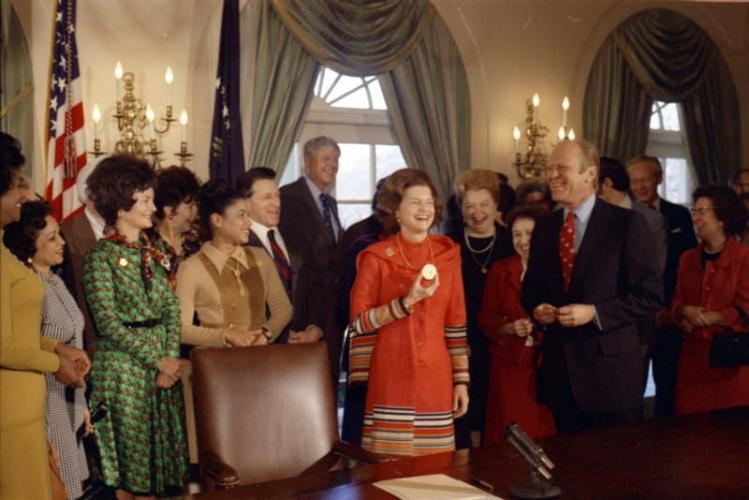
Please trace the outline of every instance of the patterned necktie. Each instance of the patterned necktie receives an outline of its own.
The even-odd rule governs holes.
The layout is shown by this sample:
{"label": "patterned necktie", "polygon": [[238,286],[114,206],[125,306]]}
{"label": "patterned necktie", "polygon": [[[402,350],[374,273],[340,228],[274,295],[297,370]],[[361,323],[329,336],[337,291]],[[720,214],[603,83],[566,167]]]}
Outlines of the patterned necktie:
{"label": "patterned necktie", "polygon": [[291,292],[291,270],[289,262],[282,249],[277,242],[275,236],[275,230],[271,229],[267,233],[275,263],[283,284],[288,294]]}
{"label": "patterned necktie", "polygon": [[562,272],[565,291],[569,290],[575,258],[575,214],[571,210],[567,215],[561,229],[559,240],[559,254],[562,268]]}
{"label": "patterned necktie", "polygon": [[334,243],[337,240],[332,218],[333,218],[334,205],[334,201],[331,196],[325,193],[321,193],[319,196],[323,207],[323,216],[326,227]]}

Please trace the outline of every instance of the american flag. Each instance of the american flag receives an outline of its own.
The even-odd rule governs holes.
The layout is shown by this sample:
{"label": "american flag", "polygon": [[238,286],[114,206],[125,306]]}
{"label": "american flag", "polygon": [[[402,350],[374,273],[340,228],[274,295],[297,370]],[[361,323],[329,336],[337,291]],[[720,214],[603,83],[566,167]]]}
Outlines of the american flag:
{"label": "american flag", "polygon": [[78,172],[86,165],[86,153],[84,131],[84,114],[81,96],[81,89],[77,47],[75,34],[76,0],[57,0],[54,30],[53,51],[50,64],[50,71],[46,166],[47,182],[45,196],[52,208],[54,215],[60,222],[75,215],[82,209],[76,190],[75,183]]}

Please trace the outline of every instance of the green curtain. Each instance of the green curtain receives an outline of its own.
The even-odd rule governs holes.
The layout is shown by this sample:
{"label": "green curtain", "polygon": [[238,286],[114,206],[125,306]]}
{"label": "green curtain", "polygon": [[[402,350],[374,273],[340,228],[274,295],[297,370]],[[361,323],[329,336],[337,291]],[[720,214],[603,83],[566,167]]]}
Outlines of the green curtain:
{"label": "green curtain", "polygon": [[395,69],[380,77],[380,81],[396,134],[408,165],[424,169],[435,183],[442,199],[446,199],[452,191],[455,179],[459,171],[470,167],[470,98],[467,78],[461,57],[445,23],[439,16],[435,16],[431,26],[412,54]]}
{"label": "green curtain", "polygon": [[319,67],[317,62],[297,41],[292,33],[285,28],[266,0],[261,7],[259,25],[255,75],[251,116],[251,144],[248,166],[267,166],[281,174],[302,127],[313,96],[314,85]]}
{"label": "green curtain", "polygon": [[27,176],[31,173],[33,162],[33,78],[29,51],[25,36],[19,20],[9,0],[0,0],[0,129],[16,138],[21,142],[26,161],[24,169]]}
{"label": "green curtain", "polygon": [[[631,136],[641,134],[642,117],[633,113],[645,100],[642,93],[659,100],[680,102],[684,111],[685,124],[691,157],[700,183],[716,182],[724,183],[735,169],[739,168],[741,152],[739,107],[734,85],[729,71],[720,53],[708,35],[695,23],[681,14],[666,9],[652,9],[633,15],[617,27],[599,52],[589,78],[585,106],[585,129],[605,152],[608,146],[607,139],[617,126],[620,134],[628,136],[618,141],[634,146],[640,139]],[[607,80],[605,74],[608,65],[620,74]],[[639,92],[629,76],[627,70],[632,72],[639,85]],[[627,117],[633,112],[626,127],[620,117]],[[613,42],[622,55],[614,55]],[[626,60],[627,69],[622,68],[621,58]],[[641,154],[644,150],[644,142],[641,149],[633,154]],[[620,158],[625,160],[632,155],[628,150],[628,155]]]}
{"label": "green curtain", "polygon": [[320,63],[342,73],[357,76],[366,76],[383,73],[394,69],[405,57],[409,55],[420,40],[424,32],[431,24],[434,10],[427,0],[302,0],[272,0],[273,7],[284,24]]}
{"label": "green curtain", "polygon": [[598,146],[602,154],[624,161],[642,154],[645,150],[647,143],[652,102],[652,98],[646,93],[629,67],[618,45],[613,37],[609,37],[604,43],[595,60],[588,79],[583,108],[583,136]]}

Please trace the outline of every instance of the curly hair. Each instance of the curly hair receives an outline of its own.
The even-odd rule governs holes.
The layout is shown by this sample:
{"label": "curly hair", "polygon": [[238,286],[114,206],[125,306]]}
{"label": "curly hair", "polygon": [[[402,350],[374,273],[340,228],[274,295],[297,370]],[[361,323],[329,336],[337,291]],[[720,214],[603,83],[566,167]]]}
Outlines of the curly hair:
{"label": "curly hair", "polygon": [[156,173],[146,161],[129,155],[113,155],[101,161],[88,179],[88,189],[97,211],[104,219],[106,224],[111,227],[115,225],[120,210],[129,211],[135,203],[134,194],[155,187],[157,182]]}
{"label": "curly hair", "polygon": [[435,213],[433,225],[439,220],[441,212],[442,205],[436,189],[428,175],[424,171],[414,168],[404,168],[397,171],[390,175],[379,192],[376,212],[377,216],[382,223],[387,234],[395,234],[400,230],[399,225],[396,219],[396,212],[399,207],[405,192],[408,188],[416,186],[425,186],[430,189],[434,202]]}
{"label": "curly hair", "polygon": [[36,241],[41,231],[45,229],[47,225],[46,217],[51,215],[51,210],[48,204],[44,201],[30,201],[22,204],[20,220],[12,222],[5,226],[5,231],[3,237],[3,242],[8,249],[20,260],[25,263],[36,254],[37,250],[36,245]]}
{"label": "curly hair", "polygon": [[202,186],[198,192],[198,197],[199,207],[198,211],[204,238],[206,240],[211,239],[213,235],[210,220],[211,215],[215,213],[223,215],[227,207],[239,200],[244,200],[243,194],[233,188],[223,179],[210,180]]}
{"label": "curly hair", "polygon": [[731,236],[738,234],[744,229],[747,218],[747,211],[739,196],[729,186],[715,185],[705,185],[697,188],[693,193],[692,197],[694,204],[700,198],[706,198],[710,200],[716,217],[719,221],[723,223],[723,228],[726,235]]}
{"label": "curly hair", "polygon": [[19,141],[7,133],[0,132],[0,197],[10,190],[12,185],[14,176],[18,170],[22,167],[25,161],[24,155],[21,152],[21,146]]}
{"label": "curly hair", "polygon": [[469,169],[460,174],[456,181],[455,189],[456,191],[458,205],[462,204],[464,198],[467,191],[486,189],[490,194],[495,203],[499,207],[500,193],[500,182],[495,172],[487,169]]}
{"label": "curly hair", "polygon": [[155,190],[155,195],[156,217],[160,219],[164,219],[164,208],[167,207],[174,209],[182,203],[189,203],[197,199],[198,190],[200,189],[200,183],[196,175],[189,168],[173,165],[157,171],[157,182]]}

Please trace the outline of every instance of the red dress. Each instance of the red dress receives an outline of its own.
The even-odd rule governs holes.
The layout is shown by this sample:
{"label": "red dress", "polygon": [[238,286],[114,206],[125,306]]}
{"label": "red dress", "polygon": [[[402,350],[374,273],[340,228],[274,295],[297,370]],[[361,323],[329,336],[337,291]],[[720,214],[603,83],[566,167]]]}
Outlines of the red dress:
{"label": "red dress", "polygon": [[[680,260],[677,285],[671,308],[673,321],[678,321],[680,308],[685,305],[702,306],[709,310],[721,311],[732,331],[749,334],[749,325],[742,321],[740,309],[749,314],[749,247],[743,246],[729,236],[720,255],[716,260],[703,263],[701,257],[704,245],[685,251]],[[709,363],[710,344],[714,335],[725,330],[724,326],[711,326],[696,329],[689,333],[684,332],[677,374],[675,413],[680,414],[700,412],[729,407],[749,405],[749,365],[735,368],[712,367]]]}
{"label": "red dress", "polygon": [[[368,380],[362,441],[363,448],[387,455],[418,455],[454,450],[453,411],[453,385],[468,382],[468,357],[465,326],[466,321],[459,247],[445,236],[430,236],[421,243],[411,243],[397,235],[372,245],[360,253],[357,260],[357,273],[351,296],[351,314],[354,333],[350,353],[350,382]],[[407,295],[421,267],[432,262],[437,266],[440,285],[433,296],[415,304],[408,316],[399,308],[398,299]]]}
{"label": "red dress", "polygon": [[[520,257],[516,255],[496,262],[489,271],[478,320],[481,329],[490,339],[491,362],[484,444],[495,444],[504,440],[504,433],[509,422],[516,422],[530,437],[543,437],[555,434],[556,430],[552,414],[548,408],[536,402],[536,390],[535,373],[537,365],[537,348],[526,346],[526,340],[513,335],[499,335],[503,326],[516,320],[529,317],[520,302],[522,263]],[[539,332],[533,332],[534,338],[539,339]]]}

